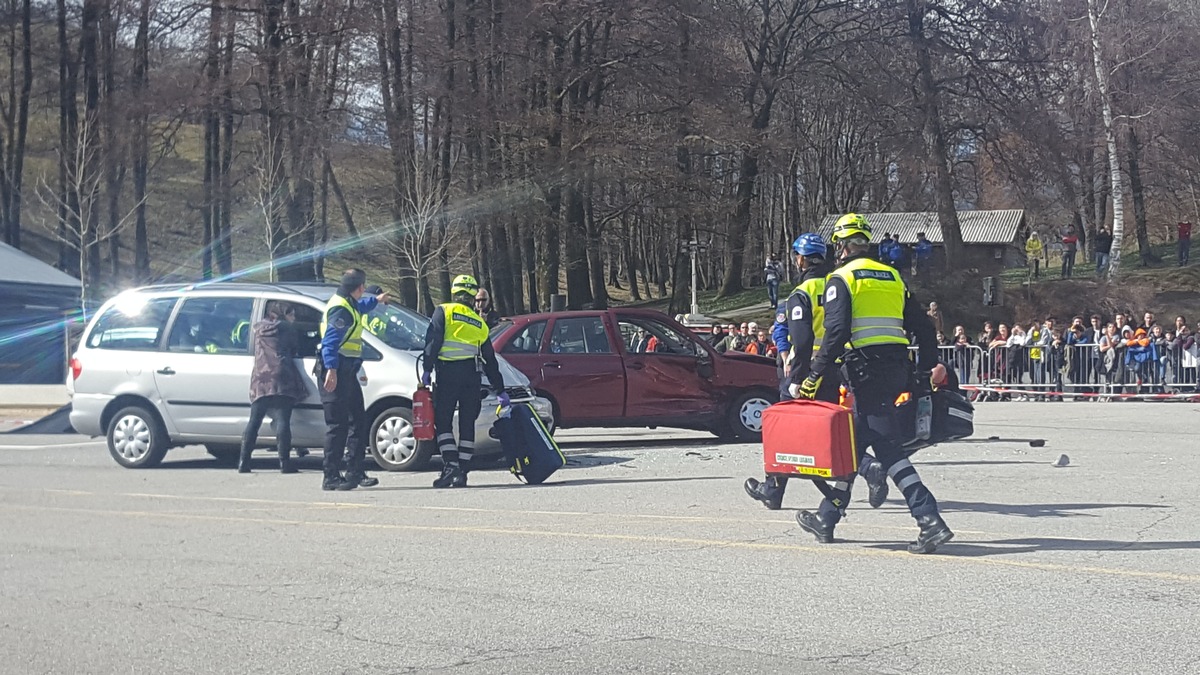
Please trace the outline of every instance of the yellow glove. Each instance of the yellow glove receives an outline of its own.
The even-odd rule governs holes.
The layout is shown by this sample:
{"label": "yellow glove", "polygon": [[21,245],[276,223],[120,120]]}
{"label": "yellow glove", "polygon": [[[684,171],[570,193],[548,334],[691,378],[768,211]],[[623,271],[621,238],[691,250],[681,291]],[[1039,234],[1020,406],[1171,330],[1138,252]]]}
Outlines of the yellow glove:
{"label": "yellow glove", "polygon": [[810,374],[798,388],[798,398],[808,399],[810,400],[815,399],[822,380],[822,377],[814,377]]}

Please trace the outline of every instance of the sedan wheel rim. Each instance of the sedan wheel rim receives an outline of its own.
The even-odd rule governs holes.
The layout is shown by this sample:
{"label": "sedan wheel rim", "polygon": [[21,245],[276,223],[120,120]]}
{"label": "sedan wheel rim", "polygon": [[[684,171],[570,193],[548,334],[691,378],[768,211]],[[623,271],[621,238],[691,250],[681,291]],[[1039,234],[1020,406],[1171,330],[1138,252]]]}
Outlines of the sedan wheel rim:
{"label": "sedan wheel rim", "polygon": [[765,410],[770,406],[770,402],[763,398],[752,398],[744,402],[739,412],[739,416],[742,424],[747,430],[757,433],[761,432],[762,428],[762,416]]}
{"label": "sedan wheel rim", "polygon": [[126,459],[133,461],[139,460],[148,454],[151,443],[151,431],[148,423],[139,416],[129,415],[119,419],[113,430],[113,444],[119,454]]}
{"label": "sedan wheel rim", "polygon": [[412,424],[407,420],[398,416],[387,418],[381,423],[376,432],[375,439],[379,456],[388,463],[401,464],[412,458],[416,451],[416,441],[414,437]]}

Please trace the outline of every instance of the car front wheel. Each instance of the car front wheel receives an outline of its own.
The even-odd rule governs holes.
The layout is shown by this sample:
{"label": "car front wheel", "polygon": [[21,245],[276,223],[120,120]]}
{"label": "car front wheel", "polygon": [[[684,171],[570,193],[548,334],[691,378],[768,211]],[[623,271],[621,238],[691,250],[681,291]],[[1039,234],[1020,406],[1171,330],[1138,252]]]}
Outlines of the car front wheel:
{"label": "car front wheel", "polygon": [[763,414],[768,407],[774,403],[773,398],[765,392],[751,391],[743,394],[735,399],[728,412],[728,429],[731,435],[743,442],[762,442]]}
{"label": "car front wheel", "polygon": [[139,405],[133,405],[121,409],[110,419],[106,434],[107,445],[111,455],[121,466],[128,468],[148,468],[156,466],[161,462],[168,448],[168,440],[165,430],[155,414],[146,407]]}
{"label": "car front wheel", "polygon": [[431,441],[417,441],[413,435],[412,413],[411,408],[404,406],[394,406],[383,410],[372,423],[370,435],[370,450],[376,462],[382,469],[390,471],[416,471],[425,468],[433,454],[435,444]]}

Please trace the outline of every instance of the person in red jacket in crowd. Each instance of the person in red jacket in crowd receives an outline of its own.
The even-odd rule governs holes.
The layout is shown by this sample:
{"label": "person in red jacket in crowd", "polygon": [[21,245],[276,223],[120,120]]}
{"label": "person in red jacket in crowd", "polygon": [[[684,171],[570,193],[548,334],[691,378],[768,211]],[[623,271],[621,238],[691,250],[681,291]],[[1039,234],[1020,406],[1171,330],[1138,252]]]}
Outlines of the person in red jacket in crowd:
{"label": "person in red jacket in crowd", "polygon": [[1061,276],[1065,279],[1072,278],[1078,245],[1078,238],[1074,226],[1068,226],[1062,238],[1063,249],[1062,256]]}

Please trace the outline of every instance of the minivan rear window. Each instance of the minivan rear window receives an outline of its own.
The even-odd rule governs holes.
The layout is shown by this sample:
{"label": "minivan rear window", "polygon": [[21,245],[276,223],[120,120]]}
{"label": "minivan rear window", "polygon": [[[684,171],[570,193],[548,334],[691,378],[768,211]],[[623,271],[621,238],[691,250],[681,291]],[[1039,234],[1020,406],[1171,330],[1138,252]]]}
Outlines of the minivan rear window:
{"label": "minivan rear window", "polygon": [[89,348],[118,350],[151,351],[157,350],[168,319],[176,302],[176,298],[161,298],[149,299],[143,296],[132,296],[118,300],[98,318],[87,338],[86,343]]}

